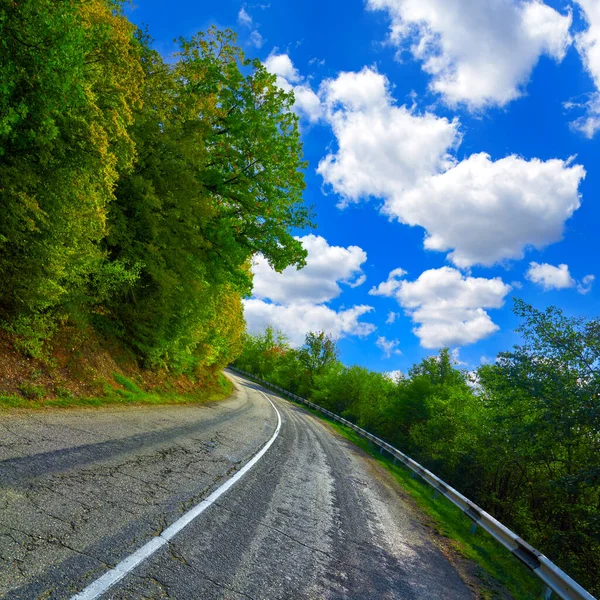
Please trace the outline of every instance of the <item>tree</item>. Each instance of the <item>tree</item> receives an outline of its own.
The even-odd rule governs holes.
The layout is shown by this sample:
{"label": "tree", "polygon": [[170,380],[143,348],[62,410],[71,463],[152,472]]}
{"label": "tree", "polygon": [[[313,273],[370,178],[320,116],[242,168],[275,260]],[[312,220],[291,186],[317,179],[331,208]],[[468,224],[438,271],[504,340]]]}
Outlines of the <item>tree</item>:
{"label": "tree", "polygon": [[181,49],[175,66],[167,66],[142,36],[142,63],[146,72],[145,101],[131,129],[139,156],[134,171],[120,179],[109,221],[110,231],[104,243],[111,259],[140,269],[139,281],[105,304],[103,314],[151,365],[173,358],[178,338],[187,339],[186,348],[192,348],[198,306],[213,285],[226,285],[242,296],[250,293],[252,280],[248,264],[259,251],[278,271],[292,264],[303,266],[306,253],[300,242],[289,233],[290,228],[310,225],[309,212],[302,203],[303,163],[296,116],[291,111],[293,96],[282,91],[259,61],[247,60],[236,46],[233,32],[212,30],[180,42]]}
{"label": "tree", "polygon": [[537,541],[570,572],[583,581],[600,567],[600,522],[598,518],[600,503],[600,319],[569,318],[555,307],[540,311],[520,300],[515,301],[515,311],[524,321],[517,331],[523,336],[523,343],[509,352],[500,353],[497,364],[480,368],[478,373],[490,417],[489,429],[494,435],[498,449],[502,448],[502,465],[496,461],[496,495],[508,503],[519,526],[529,538]]}
{"label": "tree", "polygon": [[330,367],[334,365],[337,361],[339,353],[336,344],[331,335],[322,331],[317,333],[310,332],[306,334],[303,346],[299,349],[298,356],[299,370],[296,376],[299,382],[299,394],[308,397],[312,394],[315,377],[322,374]]}
{"label": "tree", "polygon": [[128,132],[134,109],[139,103],[142,76],[133,26],[121,15],[119,3],[108,0],[74,1],[24,0],[19,2],[3,2],[0,12],[0,202],[2,209],[0,224],[0,312],[14,324],[20,321],[22,330],[59,314],[71,314],[88,301],[90,276],[102,272],[103,255],[98,244],[106,232],[106,220],[116,181],[120,173],[132,166],[135,146]]}

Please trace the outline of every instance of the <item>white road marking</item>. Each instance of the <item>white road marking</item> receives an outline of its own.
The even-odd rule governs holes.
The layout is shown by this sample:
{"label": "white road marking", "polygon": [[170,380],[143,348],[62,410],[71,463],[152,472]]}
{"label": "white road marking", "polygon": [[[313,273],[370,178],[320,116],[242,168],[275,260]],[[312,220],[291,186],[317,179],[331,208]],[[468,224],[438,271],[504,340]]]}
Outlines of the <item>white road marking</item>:
{"label": "white road marking", "polygon": [[94,600],[98,598],[111,587],[119,581],[160,548],[165,545],[179,532],[202,513],[244,476],[262,457],[266,453],[278,436],[281,428],[281,415],[273,403],[264,392],[260,392],[270,402],[277,415],[278,423],[274,434],[256,455],[239,471],[204,500],[191,509],[166,529],[158,536],[153,538],[147,543],[119,563],[115,567],[93,582],[82,591],[71,598],[71,600]]}

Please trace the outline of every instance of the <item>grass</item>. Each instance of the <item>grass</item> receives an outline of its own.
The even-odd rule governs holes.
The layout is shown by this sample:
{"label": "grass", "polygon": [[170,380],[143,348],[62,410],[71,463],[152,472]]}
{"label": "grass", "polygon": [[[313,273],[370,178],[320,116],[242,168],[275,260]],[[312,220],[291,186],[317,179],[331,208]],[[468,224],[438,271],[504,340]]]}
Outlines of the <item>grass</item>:
{"label": "grass", "polygon": [[47,398],[37,389],[21,390],[22,394],[0,395],[0,408],[26,408],[30,409],[123,406],[158,405],[165,404],[175,405],[186,404],[195,404],[224,399],[233,392],[233,384],[221,373],[215,390],[202,390],[194,393],[182,394],[170,389],[148,392],[142,390],[132,381],[123,375],[114,373],[113,378],[116,385],[110,384],[105,384],[105,395],[97,397],[77,397],[62,388],[58,390],[56,398]]}
{"label": "grass", "polygon": [[302,404],[297,403],[320,419],[325,421],[338,433],[364,451],[392,474],[397,482],[427,517],[436,534],[449,539],[454,550],[477,565],[478,586],[483,597],[487,599],[506,598],[506,593],[499,590],[500,586],[507,590],[515,600],[537,600],[541,598],[544,590],[544,585],[535,575],[490,535],[479,527],[475,533],[470,532],[473,522],[457,507],[443,496],[434,499],[433,489],[417,475],[414,479],[409,469],[399,464],[393,464],[393,459],[387,455],[380,455],[379,449],[360,436],[353,430]]}

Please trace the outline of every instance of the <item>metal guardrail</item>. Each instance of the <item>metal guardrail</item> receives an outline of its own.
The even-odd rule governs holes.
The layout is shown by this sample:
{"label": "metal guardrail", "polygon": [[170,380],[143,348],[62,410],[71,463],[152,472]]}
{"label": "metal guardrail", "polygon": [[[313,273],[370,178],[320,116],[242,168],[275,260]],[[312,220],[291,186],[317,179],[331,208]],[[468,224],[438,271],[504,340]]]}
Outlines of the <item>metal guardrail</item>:
{"label": "metal guardrail", "polygon": [[565,600],[596,600],[593,596],[546,557],[489,514],[404,453],[351,422],[320,406],[245,371],[229,366],[230,370],[254,380],[320,412],[354,430],[361,436],[367,439],[380,448],[381,452],[386,451],[423,479],[434,488],[436,494],[442,494],[458,507],[479,526],[509,550],[535,574],[546,585],[545,600],[549,600],[553,592]]}

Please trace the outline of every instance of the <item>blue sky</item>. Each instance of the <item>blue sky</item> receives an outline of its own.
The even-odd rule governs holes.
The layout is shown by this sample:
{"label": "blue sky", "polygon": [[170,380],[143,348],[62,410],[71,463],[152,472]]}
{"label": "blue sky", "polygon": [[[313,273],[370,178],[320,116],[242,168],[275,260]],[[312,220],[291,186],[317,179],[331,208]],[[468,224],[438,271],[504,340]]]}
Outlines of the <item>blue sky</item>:
{"label": "blue sky", "polygon": [[260,258],[255,268],[255,297],[245,304],[248,325],[255,330],[271,321],[298,344],[307,329],[328,329],[338,338],[343,360],[381,371],[403,370],[441,346],[450,346],[470,369],[516,343],[512,298],[517,295],[540,309],[554,303],[570,315],[598,314],[597,229],[600,213],[597,198],[600,187],[600,4],[595,0],[552,1],[480,0],[374,0],[316,1],[266,0],[254,3],[139,0],[127,13],[134,22],[147,25],[157,48],[167,59],[176,48],[174,37],[189,36],[214,24],[234,29],[245,52],[262,60],[285,89],[294,89],[307,161],[305,201],[315,206],[317,230],[299,233],[309,251],[308,268],[275,275]]}

